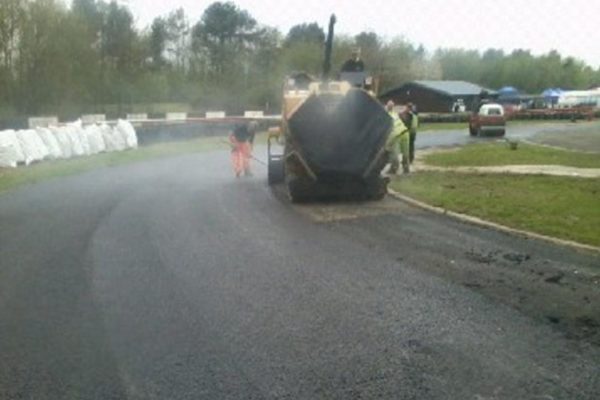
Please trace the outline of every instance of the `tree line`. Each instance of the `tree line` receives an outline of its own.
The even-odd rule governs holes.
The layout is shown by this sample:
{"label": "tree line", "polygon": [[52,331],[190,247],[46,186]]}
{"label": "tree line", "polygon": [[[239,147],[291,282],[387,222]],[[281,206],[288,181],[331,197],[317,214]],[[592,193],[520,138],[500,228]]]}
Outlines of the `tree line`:
{"label": "tree line", "polygon": [[[60,0],[1,0],[0,5],[0,115],[54,114],[71,115],[105,110],[104,106],[155,103],[185,103],[197,110],[221,109],[233,112],[253,108],[277,113],[283,78],[293,71],[304,71],[319,76],[322,67],[325,33],[322,25],[314,22],[296,25],[286,33],[260,23],[247,11],[230,2],[216,2],[207,7],[200,16],[187,16],[182,8],[157,18],[146,28],[138,30],[130,10],[114,1],[74,0],[68,5]],[[356,46],[362,48],[362,56],[369,70],[381,79],[381,89],[385,90],[414,79],[452,79],[472,81],[491,88],[511,85],[530,93],[538,93],[548,87],[583,89],[600,83],[600,69],[594,69],[581,61],[555,52],[537,56],[523,49],[508,53],[493,49],[483,52],[458,49],[438,49],[432,53],[401,38],[384,40],[374,32],[363,32],[356,36],[340,35],[335,37],[333,67],[338,69]]]}

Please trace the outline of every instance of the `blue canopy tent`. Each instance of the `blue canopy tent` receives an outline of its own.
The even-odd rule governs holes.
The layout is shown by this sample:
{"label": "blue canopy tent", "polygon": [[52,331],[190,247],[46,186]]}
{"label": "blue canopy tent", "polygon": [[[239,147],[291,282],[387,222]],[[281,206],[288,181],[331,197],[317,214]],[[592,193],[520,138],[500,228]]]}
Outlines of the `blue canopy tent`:
{"label": "blue canopy tent", "polygon": [[542,92],[542,96],[547,104],[553,106],[557,104],[559,98],[563,92],[563,90],[559,88],[549,88]]}
{"label": "blue canopy tent", "polygon": [[519,90],[511,86],[506,86],[498,90],[499,96],[502,97],[515,97],[519,95],[520,94]]}
{"label": "blue canopy tent", "polygon": [[518,105],[520,102],[520,94],[519,90],[511,86],[506,86],[498,90],[498,101],[502,104],[513,104]]}

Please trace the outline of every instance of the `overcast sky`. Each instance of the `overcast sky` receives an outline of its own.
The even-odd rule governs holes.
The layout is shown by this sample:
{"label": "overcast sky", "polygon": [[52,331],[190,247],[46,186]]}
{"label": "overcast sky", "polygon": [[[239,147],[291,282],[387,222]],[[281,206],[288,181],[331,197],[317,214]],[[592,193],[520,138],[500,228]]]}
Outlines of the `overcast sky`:
{"label": "overcast sky", "polygon": [[[401,36],[416,44],[422,44],[430,51],[440,47],[458,47],[474,49],[501,48],[508,51],[518,48],[530,49],[534,54],[541,54],[556,48],[562,55],[569,55],[582,59],[597,69],[600,65],[600,0],[369,0],[349,1],[333,0],[235,0],[236,4],[250,12],[260,23],[277,27],[285,34],[293,24],[316,21],[325,28],[331,13],[335,13],[338,18],[337,31],[349,34],[355,34],[365,30],[373,31],[387,38]],[[124,4],[128,4],[140,27],[148,26],[154,17],[166,14],[177,7],[183,7],[192,22],[199,20],[205,8],[214,1],[205,0],[118,0]]]}

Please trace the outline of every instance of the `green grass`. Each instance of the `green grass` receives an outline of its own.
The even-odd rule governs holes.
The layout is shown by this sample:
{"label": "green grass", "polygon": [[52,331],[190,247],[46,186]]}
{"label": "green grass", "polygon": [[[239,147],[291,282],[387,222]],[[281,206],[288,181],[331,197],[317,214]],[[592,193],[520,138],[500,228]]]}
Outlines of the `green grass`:
{"label": "green grass", "polygon": [[222,149],[228,149],[223,137],[211,137],[187,141],[157,144],[123,152],[109,153],[67,160],[60,160],[40,163],[14,169],[0,169],[0,192],[5,191],[26,184],[36,183],[47,179],[76,174],[98,168],[115,166],[155,158],[165,157],[183,154]]}
{"label": "green grass", "polygon": [[395,190],[435,206],[457,212],[464,213],[516,228],[600,247],[600,179],[581,179],[566,177],[462,174],[441,172],[415,174],[393,181],[392,186]]}
{"label": "green grass", "polygon": [[595,154],[556,149],[523,143],[519,143],[518,150],[511,150],[505,142],[495,142],[494,143],[476,144],[465,146],[455,151],[435,153],[425,156],[424,160],[426,164],[443,167],[474,166],[528,165],[559,165],[584,168],[600,168],[600,154]]}

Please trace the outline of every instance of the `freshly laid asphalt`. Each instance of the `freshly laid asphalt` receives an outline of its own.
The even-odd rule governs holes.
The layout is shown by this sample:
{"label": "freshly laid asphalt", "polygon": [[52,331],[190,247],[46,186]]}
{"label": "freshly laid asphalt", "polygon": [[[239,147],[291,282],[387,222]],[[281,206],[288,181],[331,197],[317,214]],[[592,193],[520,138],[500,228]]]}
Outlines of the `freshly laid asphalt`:
{"label": "freshly laid asphalt", "polygon": [[[391,200],[363,205],[290,205],[283,194],[266,186],[266,171],[257,164],[255,178],[233,179],[226,152],[211,152],[104,169],[25,187],[0,195],[0,399],[580,399],[597,399],[600,392],[600,348],[583,337],[570,335],[553,321],[535,317],[535,302],[520,310],[509,301],[448,277],[442,271],[475,271],[473,275],[501,270],[509,274],[541,268],[560,269],[567,278],[576,272],[597,280],[600,257],[468,225]],[[589,302],[599,298],[596,287]],[[564,301],[560,296],[543,303]]]}

